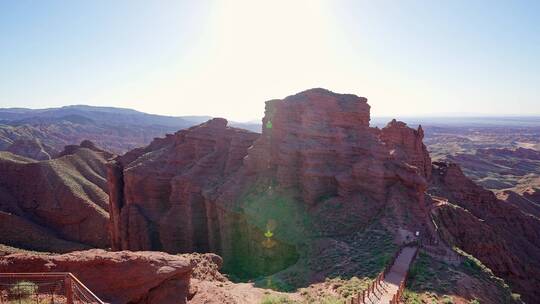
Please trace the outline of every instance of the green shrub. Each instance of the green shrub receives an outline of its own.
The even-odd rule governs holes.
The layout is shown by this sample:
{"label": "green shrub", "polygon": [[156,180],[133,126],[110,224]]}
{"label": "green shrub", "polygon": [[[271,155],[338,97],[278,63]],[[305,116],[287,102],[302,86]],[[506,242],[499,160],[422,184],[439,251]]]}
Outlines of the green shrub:
{"label": "green shrub", "polygon": [[356,277],[352,277],[352,278],[348,280],[344,280],[338,277],[333,279],[327,279],[327,282],[331,282],[337,286],[336,290],[338,294],[345,298],[358,294],[367,289],[372,280],[367,278],[360,279]]}
{"label": "green shrub", "polygon": [[418,285],[423,285],[430,281],[435,275],[434,271],[430,268],[430,264],[431,260],[426,254],[420,253],[418,257],[410,269],[409,274],[410,281],[411,281]]}
{"label": "green shrub", "polygon": [[280,296],[266,295],[260,303],[261,304],[295,304],[295,301],[292,300],[285,296]]}
{"label": "green shrub", "polygon": [[343,304],[344,302],[344,300],[338,298],[333,296],[328,296],[319,301],[320,304]]}
{"label": "green shrub", "polygon": [[465,268],[469,270],[473,273],[479,273],[482,271],[482,267],[480,265],[477,261],[470,258],[468,259],[467,259],[462,263]]}
{"label": "green shrub", "polygon": [[443,301],[444,304],[453,304],[454,302],[452,298],[448,296],[444,296]]}
{"label": "green shrub", "polygon": [[521,302],[521,295],[516,293],[512,293],[511,296],[512,300],[516,302]]}
{"label": "green shrub", "polygon": [[18,281],[14,286],[10,288],[10,296],[15,298],[22,299],[28,298],[37,293],[38,289],[37,285],[35,283],[28,281]]}
{"label": "green shrub", "polygon": [[409,290],[405,290],[404,294],[404,298],[407,304],[422,304],[419,294],[416,293]]}

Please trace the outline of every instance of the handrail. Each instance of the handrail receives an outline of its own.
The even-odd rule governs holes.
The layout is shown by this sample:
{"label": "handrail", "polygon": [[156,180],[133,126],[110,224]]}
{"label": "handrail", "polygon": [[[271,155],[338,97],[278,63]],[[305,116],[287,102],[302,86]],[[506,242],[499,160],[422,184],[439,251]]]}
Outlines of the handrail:
{"label": "handrail", "polygon": [[[392,299],[389,304],[399,304],[401,299],[403,296],[406,285],[406,283],[408,279],[410,271],[410,266],[406,271],[404,279],[401,281],[397,291],[394,295]],[[416,259],[419,249],[417,249],[414,254],[411,260],[411,264]]]}
{"label": "handrail", "polygon": [[[64,299],[65,303],[70,304],[76,303],[95,304],[105,304],[93,292],[71,273],[67,272],[46,272],[42,273],[0,273],[0,303],[4,303],[4,298],[25,296],[38,298],[43,297],[51,298],[54,303],[54,299],[60,297]],[[25,290],[24,284],[28,285]],[[56,282],[51,283],[52,280],[56,280]],[[50,286],[55,286],[52,290]],[[8,299],[7,303],[10,303]]]}
{"label": "handrail", "polygon": [[68,274],[74,282],[75,282],[77,286],[81,288],[93,298],[100,304],[106,304],[98,298],[92,291],[77,278],[71,273],[68,273]]}
{"label": "handrail", "polygon": [[[418,244],[416,240],[408,243],[401,244],[399,248],[395,253],[389,263],[385,267],[379,274],[373,282],[368,285],[368,288],[355,296],[351,298],[345,303],[350,304],[365,304],[370,295],[375,294],[375,291],[382,287],[382,284],[386,276],[391,269],[404,248],[408,247],[412,247]],[[408,275],[409,271],[408,269],[404,279],[400,284],[398,291],[392,300],[391,300],[390,304],[399,303],[399,301],[393,302],[395,297],[399,294],[398,300],[400,299],[403,293],[405,285],[405,281]],[[416,257],[418,250],[417,250],[412,258],[411,263]]]}

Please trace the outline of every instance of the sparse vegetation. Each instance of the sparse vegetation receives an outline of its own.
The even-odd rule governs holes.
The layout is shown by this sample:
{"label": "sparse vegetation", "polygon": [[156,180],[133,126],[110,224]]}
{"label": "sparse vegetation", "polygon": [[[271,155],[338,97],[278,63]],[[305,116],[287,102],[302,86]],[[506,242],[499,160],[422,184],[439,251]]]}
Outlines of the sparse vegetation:
{"label": "sparse vegetation", "polygon": [[422,304],[422,301],[419,294],[416,293],[409,290],[406,290],[404,293],[404,298],[407,304]]}
{"label": "sparse vegetation", "polygon": [[261,304],[295,304],[298,303],[294,301],[285,296],[280,296],[270,295],[266,295],[260,303]]}
{"label": "sparse vegetation", "polygon": [[[462,263],[458,265],[449,264],[435,259],[421,251],[410,269],[409,278],[404,296],[407,304],[433,303],[442,304],[451,304],[456,302],[455,295],[459,295],[465,298],[471,304],[477,304],[481,303],[483,297],[490,301],[503,301],[503,303],[520,303],[519,296],[515,298],[510,289],[503,280],[495,276],[492,271],[475,258],[465,253],[457,248],[454,249],[465,258]],[[467,295],[459,286],[459,282],[468,276],[468,280],[474,280],[482,282],[481,286],[486,290],[475,290],[480,297],[475,296],[467,299]]]}
{"label": "sparse vegetation", "polygon": [[412,266],[409,272],[409,280],[413,284],[418,286],[423,285],[429,284],[429,283],[436,275],[434,270],[429,267],[431,262],[428,257],[425,253],[421,252],[418,256],[416,261]]}
{"label": "sparse vegetation", "polygon": [[371,279],[367,278],[360,279],[356,277],[346,280],[344,280],[338,277],[339,278],[327,279],[327,283],[331,284],[333,288],[339,294],[344,298],[350,297],[360,293],[367,288],[372,281]]}
{"label": "sparse vegetation", "polygon": [[453,299],[449,296],[445,295],[447,296],[444,296],[442,300],[443,304],[452,304],[454,303]]}
{"label": "sparse vegetation", "polygon": [[286,296],[266,295],[260,303],[261,304],[345,304],[344,300],[335,296],[326,296],[318,298],[313,297],[309,297],[309,296],[302,301],[297,301],[293,300]]}
{"label": "sparse vegetation", "polygon": [[26,299],[30,298],[32,296],[37,293],[38,288],[36,284],[32,282],[28,281],[19,281],[12,287],[11,287],[9,292],[10,296],[10,297],[23,300]]}

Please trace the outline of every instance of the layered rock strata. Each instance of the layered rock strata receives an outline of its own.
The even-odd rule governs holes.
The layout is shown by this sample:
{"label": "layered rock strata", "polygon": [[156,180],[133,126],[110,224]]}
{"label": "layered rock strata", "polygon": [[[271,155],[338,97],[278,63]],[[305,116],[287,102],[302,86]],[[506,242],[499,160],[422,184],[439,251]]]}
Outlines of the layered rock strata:
{"label": "layered rock strata", "polygon": [[[220,254],[237,269],[245,267],[276,271],[294,263],[297,256],[296,247],[307,238],[319,234],[348,233],[348,231],[329,231],[333,217],[359,216],[348,229],[358,229],[389,204],[406,205],[417,216],[423,216],[425,208],[423,198],[430,176],[430,158],[422,142],[423,134],[422,129],[415,130],[395,121],[382,130],[369,127],[370,109],[365,98],[349,94],[338,94],[322,89],[313,89],[279,100],[267,101],[262,135],[228,127],[224,119],[213,119],[204,124],[153,141],[149,146],[129,152],[110,163],[108,172],[113,248],[135,250],[163,250],[169,252],[212,251]],[[324,201],[331,200],[345,204],[353,214],[331,214],[324,211]]]}

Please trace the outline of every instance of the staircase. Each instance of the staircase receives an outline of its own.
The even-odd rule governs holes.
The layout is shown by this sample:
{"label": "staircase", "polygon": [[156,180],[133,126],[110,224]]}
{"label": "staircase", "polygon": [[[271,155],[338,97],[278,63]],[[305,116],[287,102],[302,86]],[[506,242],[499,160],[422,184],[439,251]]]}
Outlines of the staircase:
{"label": "staircase", "polygon": [[382,272],[381,272],[374,282],[361,294],[356,295],[347,302],[349,304],[399,304],[405,288],[405,284],[411,263],[415,258],[419,248],[415,246],[404,246],[401,249],[392,261],[394,261]]}
{"label": "staircase", "polygon": [[105,304],[71,273],[0,273],[0,304],[22,303],[73,304]]}

